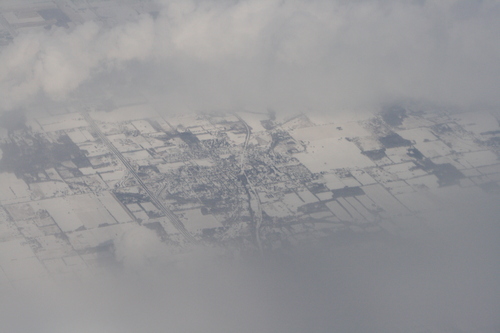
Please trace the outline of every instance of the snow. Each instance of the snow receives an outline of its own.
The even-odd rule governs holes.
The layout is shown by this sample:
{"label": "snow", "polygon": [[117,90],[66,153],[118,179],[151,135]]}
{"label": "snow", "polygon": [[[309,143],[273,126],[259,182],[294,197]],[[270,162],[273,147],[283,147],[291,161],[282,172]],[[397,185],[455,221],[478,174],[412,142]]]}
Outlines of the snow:
{"label": "snow", "polygon": [[452,155],[450,156],[442,156],[434,158],[431,158],[431,161],[436,164],[447,164],[447,163],[451,164],[459,170],[461,170],[465,168],[466,167],[454,159],[456,159],[457,158]]}
{"label": "snow", "polygon": [[427,142],[421,142],[417,143],[414,145],[425,157],[432,158],[451,154],[451,150],[446,144],[441,141],[437,140],[439,141]]}
{"label": "snow", "polygon": [[308,147],[308,151],[299,153],[294,156],[309,169],[313,172],[317,173],[328,170],[346,168],[362,168],[376,165],[367,157],[361,154],[360,150],[351,142],[346,140],[331,138],[325,138],[327,139],[316,140],[311,142]]}
{"label": "snow", "polygon": [[377,206],[367,195],[359,195],[361,196],[356,196],[356,198],[368,211],[377,210],[378,207]]}
{"label": "snow", "polygon": [[64,263],[68,266],[75,268],[85,268],[85,264],[83,260],[82,260],[80,256],[67,256],[63,258]]}
{"label": "snow", "polygon": [[133,212],[134,217],[139,220],[146,221],[150,218],[149,217],[146,212],[142,211],[137,211]]}
{"label": "snow", "polygon": [[13,223],[8,223],[5,221],[0,221],[0,242],[2,242],[10,240],[17,238],[22,237],[20,233],[19,232],[18,227]]}
{"label": "snow", "polygon": [[49,259],[43,260],[44,265],[50,273],[54,273],[61,274],[72,272],[71,271],[66,265],[62,259],[60,258],[55,257],[54,259]]}
{"label": "snow", "polygon": [[98,198],[101,203],[114,218],[117,222],[121,223],[125,223],[131,221],[132,219],[122,206],[110,192],[103,192]]}
{"label": "snow", "polygon": [[459,137],[456,135],[445,136],[441,135],[441,138],[443,142],[450,145],[451,149],[459,153],[464,153],[478,150],[482,149],[474,142],[474,139],[470,137],[465,139],[466,138]]}
{"label": "snow", "polygon": [[[148,141],[151,147],[156,148],[165,146],[165,142],[153,136],[157,136],[160,137],[164,135],[164,133],[154,133],[149,137],[147,137],[145,138],[141,136],[139,137],[143,138]],[[137,138],[139,138],[138,136]]]}
{"label": "snow", "polygon": [[341,221],[352,221],[353,219],[351,215],[336,201],[330,201],[325,204],[334,215],[338,217]]}
{"label": "snow", "polygon": [[385,186],[389,191],[391,194],[395,195],[412,192],[414,191],[413,188],[403,181],[394,181],[396,182],[392,182],[385,184]]}
{"label": "snow", "polygon": [[176,162],[174,163],[169,163],[157,164],[156,166],[160,172],[161,173],[167,173],[171,171],[176,170],[181,167],[186,165],[182,162]]}
{"label": "snow", "polygon": [[317,202],[318,200],[309,190],[305,190],[303,191],[299,191],[298,194],[301,199],[304,203],[308,204],[309,203]]}
{"label": "snow", "polygon": [[230,132],[226,132],[227,135],[230,141],[231,141],[236,145],[240,145],[244,143],[245,142],[246,134],[244,133],[238,133]]}
{"label": "snow", "polygon": [[352,177],[343,177],[339,178],[344,185],[344,187],[356,187],[361,185],[360,182],[357,181],[356,178]]}
{"label": "snow", "polygon": [[343,188],[346,186],[345,185],[337,176],[337,175],[330,173],[331,174],[327,174],[323,175],[323,179],[324,178],[326,182],[325,184],[330,190]]}
{"label": "snow", "polygon": [[390,173],[382,168],[374,168],[369,170],[370,175],[379,183],[385,183],[399,180],[399,178],[397,175]]}
{"label": "snow", "polygon": [[424,176],[415,178],[407,180],[408,184],[414,187],[425,187],[430,189],[434,189],[439,187],[438,178],[434,175],[426,175]]}
{"label": "snow", "polygon": [[69,233],[67,234],[70,242],[76,250],[81,250],[96,247],[106,242],[114,240],[119,239],[129,230],[138,224],[134,223],[118,224],[108,226],[90,230],[86,230]]}
{"label": "snow", "polygon": [[437,205],[435,201],[431,199],[431,196],[425,191],[418,191],[416,192],[406,193],[397,195],[397,198],[407,207],[414,212],[431,211],[437,209]]}
{"label": "snow", "polygon": [[376,183],[376,182],[369,174],[362,170],[353,170],[355,171],[351,171],[351,173],[361,185],[368,185]]}
{"label": "snow", "polygon": [[0,242],[0,265],[1,265],[12,260],[17,260],[31,257],[35,256],[30,246],[22,239],[15,239],[5,242]]}
{"label": "snow", "polygon": [[356,138],[356,141],[358,145],[362,151],[369,151],[382,149],[383,147],[379,140],[378,141],[375,137],[369,136],[365,136],[367,137],[362,137]]}
{"label": "snow", "polygon": [[420,176],[426,175],[427,173],[423,170],[419,168],[416,168],[416,167],[415,163],[411,162],[407,162],[407,163],[396,164],[383,167],[384,170],[389,173],[397,175],[399,179],[408,179]]}
{"label": "snow", "polygon": [[9,200],[18,199],[29,199],[31,194],[27,185],[22,179],[18,179],[13,173],[0,173],[0,202]]}
{"label": "snow", "polygon": [[343,109],[336,112],[323,112],[319,111],[311,110],[307,112],[307,117],[314,123],[318,125],[327,124],[335,122],[340,122],[344,123],[347,122],[351,122],[354,120],[359,121],[367,119],[373,117],[373,114],[371,110],[361,109],[351,110],[347,109]]}
{"label": "snow", "polygon": [[214,166],[214,163],[212,159],[208,158],[203,158],[205,159],[197,159],[191,160],[199,166],[206,167],[210,167]]}
{"label": "snow", "polygon": [[62,231],[67,232],[74,231],[84,226],[88,229],[95,228],[102,224],[112,224],[117,223],[113,217],[100,202],[97,198],[90,194],[83,194],[69,197],[47,199],[32,203],[36,209],[46,209],[61,229]]}
{"label": "snow", "polygon": [[296,212],[298,207],[299,207],[305,204],[305,202],[299,197],[298,197],[296,193],[292,192],[285,195],[282,201],[283,201],[291,211]]}
{"label": "snow", "polygon": [[333,194],[331,193],[333,192],[325,192],[321,193],[318,193],[316,194],[319,199],[323,201],[326,200],[332,199]]}
{"label": "snow", "polygon": [[115,148],[122,153],[127,152],[141,150],[142,148],[136,143],[130,139],[125,136],[126,135],[122,133],[118,134],[107,136],[108,140],[112,143]]}
{"label": "snow", "polygon": [[290,132],[291,136],[298,140],[307,141],[313,141],[331,138],[351,137],[368,136],[370,133],[356,122],[349,122],[342,124],[331,124],[319,126],[315,126],[296,129]]}
{"label": "snow", "polygon": [[137,162],[138,160],[142,160],[151,158],[151,156],[148,151],[144,150],[137,150],[139,151],[128,152],[124,152],[123,155],[126,158],[130,161]]}
{"label": "snow", "polygon": [[116,181],[122,179],[125,175],[126,172],[122,170],[117,170],[119,171],[103,172],[99,172],[99,174],[101,177],[105,182],[109,182]]}
{"label": "snow", "polygon": [[[208,120],[198,115],[194,114],[184,114],[182,115],[169,116],[167,121],[175,130],[179,125],[186,126],[202,126],[213,127]],[[237,118],[233,116],[224,117],[225,120],[233,121],[237,121]]]}
{"label": "snow", "polygon": [[59,181],[63,181],[59,174],[58,173],[54,168],[50,168],[45,170],[46,173],[49,178],[49,179]]}
{"label": "snow", "polygon": [[499,182],[500,182],[500,173],[496,173],[494,174],[490,174],[486,177],[488,177],[492,180],[490,181]]}
{"label": "snow", "polygon": [[209,140],[215,139],[217,137],[213,134],[209,133],[203,133],[201,134],[197,134],[196,136],[200,141]]}
{"label": "snow", "polygon": [[140,207],[137,203],[133,203],[131,204],[127,204],[126,206],[132,213],[133,211],[133,213],[142,211],[141,205]]}
{"label": "snow", "polygon": [[374,219],[375,217],[372,213],[367,210],[355,197],[348,197],[344,199],[359,213],[363,216],[365,220],[369,221]]}
{"label": "snow", "polygon": [[8,278],[12,281],[14,281],[31,278],[41,278],[47,276],[47,272],[39,260],[35,257],[30,257],[17,260],[12,260],[1,265],[6,274]]}
{"label": "snow", "polygon": [[496,164],[488,166],[482,167],[481,167],[477,169],[480,173],[489,175],[490,174],[500,173],[500,164]]}
{"label": "snow", "polygon": [[153,203],[149,202],[141,202],[140,205],[144,210],[144,211],[149,212],[153,212],[162,213],[159,210]]}
{"label": "snow", "polygon": [[456,121],[465,129],[474,133],[477,134],[499,130],[500,128],[498,120],[490,113],[485,111],[481,112],[475,111],[473,112],[463,113],[455,116]]}
{"label": "snow", "polygon": [[466,177],[480,176],[481,174],[481,172],[477,169],[464,169],[459,171]]}
{"label": "snow", "polygon": [[42,127],[45,132],[49,132],[56,131],[65,130],[82,127],[88,127],[89,125],[82,115],[78,113],[70,113],[56,116],[46,117],[37,119],[38,122]]}
{"label": "snow", "polygon": [[200,208],[184,211],[178,215],[183,215],[182,219],[185,226],[188,231],[193,232],[198,232],[203,229],[208,229],[213,228],[222,227],[222,224],[218,221],[217,221],[213,215],[202,215]]}
{"label": "snow", "polygon": [[139,104],[141,105],[136,105],[120,107],[110,112],[91,112],[90,115],[94,120],[98,120],[104,122],[114,123],[123,122],[141,119],[146,119],[151,118],[158,117],[158,113],[148,104]]}
{"label": "snow", "polygon": [[391,215],[395,215],[408,214],[410,211],[405,207],[392,195],[379,184],[364,186],[363,189],[367,196],[379,206]]}
{"label": "snow", "polygon": [[279,202],[269,203],[262,205],[263,211],[265,211],[267,215],[271,217],[275,217],[279,218],[282,217],[286,217],[290,215],[290,211],[284,203],[277,201]]}
{"label": "snow", "polygon": [[438,138],[427,128],[416,128],[412,129],[400,131],[397,131],[397,135],[398,134],[405,139],[416,142],[416,143],[420,143],[428,141],[436,141]]}
{"label": "snow", "polygon": [[39,24],[43,24],[45,21],[43,17],[35,11],[30,10],[29,13],[31,15],[24,16],[21,18],[13,11],[6,11],[2,13],[3,16],[8,23],[8,24],[13,25],[18,25]]}
{"label": "snow", "polygon": [[201,126],[195,126],[191,127],[187,127],[187,130],[193,134],[196,135],[206,133],[206,130]]}
{"label": "snow", "polygon": [[477,152],[472,152],[464,154],[463,157],[471,166],[475,168],[479,167],[486,166],[498,163],[498,160],[497,155],[490,151],[475,151]]}
{"label": "snow", "polygon": [[141,149],[148,149],[153,148],[149,141],[144,137],[141,135],[138,136],[130,138],[134,146],[139,147],[134,150]]}
{"label": "snow", "polygon": [[61,181],[50,181],[48,182],[43,182],[31,184],[31,189],[34,195],[38,195],[43,198],[48,198],[56,196],[71,195],[72,191],[66,183]]}
{"label": "snow", "polygon": [[109,152],[109,151],[105,145],[101,143],[94,142],[90,143],[86,143],[78,145],[80,149],[81,150],[86,151],[86,156],[89,157],[99,156],[110,153]]}
{"label": "snow", "polygon": [[89,175],[96,174],[97,171],[94,168],[90,167],[87,167],[83,168],[79,168],[79,170],[82,174],[87,176]]}
{"label": "snow", "polygon": [[53,235],[49,235],[45,236],[37,237],[37,241],[41,246],[43,250],[37,251],[37,255],[40,259],[57,258],[61,258],[67,255],[73,254],[74,252],[71,246],[63,239],[59,236]]}
{"label": "snow", "polygon": [[72,141],[76,144],[80,144],[85,142],[94,141],[95,141],[95,139],[90,132],[86,131],[88,130],[75,129],[74,131],[66,132],[66,133]]}
{"label": "snow", "polygon": [[251,127],[252,133],[264,131],[266,130],[262,125],[260,121],[268,119],[268,114],[261,114],[246,112],[238,112],[237,114],[244,120],[247,125]]}
{"label": "snow", "polygon": [[361,221],[365,220],[364,216],[359,213],[355,208],[355,207],[350,204],[348,200],[347,202],[347,198],[338,198],[337,200],[343,207],[353,218],[353,219],[357,221]]}
{"label": "snow", "polygon": [[152,133],[156,132],[156,131],[151,125],[148,121],[144,120],[137,120],[132,122],[133,126],[143,134]]}

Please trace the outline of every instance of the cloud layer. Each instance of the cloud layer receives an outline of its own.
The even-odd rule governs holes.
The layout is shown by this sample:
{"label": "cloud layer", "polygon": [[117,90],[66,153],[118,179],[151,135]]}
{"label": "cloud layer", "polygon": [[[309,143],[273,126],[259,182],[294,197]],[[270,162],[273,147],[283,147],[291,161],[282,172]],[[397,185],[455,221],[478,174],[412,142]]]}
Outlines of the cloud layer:
{"label": "cloud layer", "polygon": [[491,333],[499,331],[500,290],[498,286],[499,262],[497,258],[500,229],[496,218],[499,212],[495,198],[475,198],[466,197],[450,199],[451,207],[427,215],[427,233],[402,239],[385,235],[355,238],[334,238],[332,242],[296,248],[285,252],[270,254],[264,258],[223,259],[207,253],[207,249],[153,264],[149,259],[154,252],[153,247],[161,246],[148,231],[138,229],[133,231],[133,237],[118,244],[117,259],[124,261],[125,267],[109,266],[106,271],[80,283],[66,283],[27,290],[21,289],[11,295],[4,291],[0,303],[0,317],[4,330],[10,332],[94,332],[98,333],[131,332],[240,332],[301,333],[305,332],[444,333]]}
{"label": "cloud layer", "polygon": [[[341,109],[374,108],[388,101],[408,99],[467,108],[477,105],[500,107],[498,88],[500,84],[500,5],[498,1],[426,1],[302,0],[192,1],[161,1],[161,11],[156,20],[145,14],[128,23],[106,29],[90,21],[71,31],[56,28],[45,32],[21,34],[0,53],[0,111],[25,106],[39,97],[64,103],[84,88],[96,91],[107,85],[139,92],[154,98],[166,110],[182,106],[193,110],[218,108],[269,107],[283,111],[314,111],[336,112]],[[139,228],[115,244],[116,256],[124,270],[113,270],[83,284],[45,288],[0,295],[0,321],[5,331],[18,332],[288,332],[441,332],[497,332],[499,328],[499,251],[498,198],[469,196],[450,199],[449,208],[427,215],[430,232],[407,239],[372,239],[294,250],[290,253],[241,262],[183,258],[175,265],[166,262],[145,270],[158,252],[166,251],[151,232]]]}
{"label": "cloud layer", "polygon": [[284,2],[276,0],[210,1],[162,1],[160,14],[156,20],[146,15],[137,17],[135,21],[106,29],[88,21],[71,32],[56,28],[47,32],[20,35],[0,53],[0,83],[3,109],[17,106],[36,96],[43,95],[56,100],[63,100],[83,84],[91,86],[107,75],[126,75],[128,84],[142,92],[166,96],[165,100],[195,109],[245,107],[253,105],[298,111],[344,108],[371,107],[392,100],[409,99],[463,107],[476,105],[499,106],[500,102],[496,89],[500,84],[500,44],[495,42],[500,34],[500,6],[498,1],[349,1],[297,0]]}

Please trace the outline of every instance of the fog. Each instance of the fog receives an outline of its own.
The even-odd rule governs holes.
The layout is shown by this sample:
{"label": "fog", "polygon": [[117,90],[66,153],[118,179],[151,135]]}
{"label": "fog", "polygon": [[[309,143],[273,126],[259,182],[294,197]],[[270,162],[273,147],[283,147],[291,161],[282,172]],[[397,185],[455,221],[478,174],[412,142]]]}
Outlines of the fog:
{"label": "fog", "polygon": [[[382,1],[304,0],[192,1],[159,1],[159,17],[143,16],[111,28],[89,21],[69,31],[61,28],[20,34],[0,52],[0,111],[25,110],[32,112],[57,105],[70,106],[88,96],[110,98],[131,92],[150,100],[161,112],[262,108],[286,113],[321,112],[349,117],[362,110],[378,111],[382,105],[395,102],[413,102],[459,110],[497,110],[500,106],[500,42],[500,1]],[[498,258],[500,233],[498,195],[466,190],[449,195],[439,210],[423,214],[423,223],[402,234],[383,233],[326,239],[262,255],[240,255],[229,249],[186,248],[186,254],[178,255],[161,243],[153,232],[142,227],[117,244],[108,265],[78,280],[31,282],[12,291],[0,291],[0,324],[2,332],[103,332],[352,332],[417,333],[500,332],[500,262]]]}
{"label": "fog", "polygon": [[[81,282],[68,281],[27,289],[21,288],[14,294],[2,297],[0,315],[3,329],[8,332],[247,332],[498,332],[500,325],[498,314],[500,299],[498,276],[500,272],[498,237],[499,233],[497,200],[478,197],[478,201],[460,202],[454,197],[442,211],[427,215],[425,230],[402,237],[387,234],[334,239],[268,254],[264,257],[247,256],[237,259],[215,250],[193,249],[181,257],[163,255],[152,264],[147,258],[164,250],[146,231],[135,233],[134,244],[119,244],[117,259],[122,265],[111,265]],[[124,260],[128,251],[133,255],[132,260]],[[463,206],[450,207],[451,203]]]}
{"label": "fog", "polygon": [[93,22],[84,23],[70,32],[57,27],[45,32],[20,34],[0,54],[0,78],[1,104],[4,109],[13,108],[42,97],[61,102],[75,94],[82,86],[96,90],[106,82],[113,86],[120,85],[149,96],[161,96],[164,109],[170,111],[182,108],[191,110],[260,107],[304,112],[311,110],[329,112],[341,109],[373,108],[388,101],[411,100],[465,108],[498,106],[499,98],[496,89],[499,85],[500,47],[496,41],[500,30],[498,1],[305,1],[250,0],[246,1],[160,1],[157,19],[144,15],[114,27],[103,27]]}

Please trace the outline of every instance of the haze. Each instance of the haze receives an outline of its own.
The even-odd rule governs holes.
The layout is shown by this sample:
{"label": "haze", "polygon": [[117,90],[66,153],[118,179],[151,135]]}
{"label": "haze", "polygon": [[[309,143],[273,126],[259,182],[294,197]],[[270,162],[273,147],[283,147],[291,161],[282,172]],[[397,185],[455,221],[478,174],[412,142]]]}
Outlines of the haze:
{"label": "haze", "polygon": [[[70,26],[18,30],[0,49],[0,115],[0,141],[17,121],[52,115],[51,110],[77,111],[97,105],[110,109],[146,102],[164,117],[193,112],[254,110],[275,115],[281,120],[300,114],[350,121],[372,117],[393,106],[438,116],[466,112],[470,118],[488,113],[493,119],[500,120],[500,2],[495,0],[414,0],[394,1],[372,0],[255,0],[159,1],[117,1],[108,20],[84,18]],[[491,186],[459,185],[427,198],[440,207],[419,214],[419,222],[401,230],[369,234],[338,235],[272,251],[246,253],[218,246],[187,245],[184,249],[173,249],[162,243],[153,230],[138,226],[114,244],[113,258],[80,279],[34,281],[0,289],[0,324],[2,332],[91,332],[100,333],[129,332],[390,332],[423,333],[500,332],[499,181],[492,178]],[[497,177],[500,172],[498,136],[487,149],[497,156],[489,170]],[[21,2],[2,1],[1,12]],[[396,225],[408,223],[404,217],[393,216]],[[0,148],[0,160],[7,155]],[[500,132],[491,129],[492,138]]]}
{"label": "haze", "polygon": [[103,27],[94,22],[86,22],[69,31],[59,27],[43,32],[20,33],[1,53],[0,82],[4,109],[19,106],[41,95],[61,102],[82,85],[90,89],[103,84],[114,85],[119,84],[144,93],[163,96],[166,110],[183,107],[191,110],[256,106],[303,112],[309,110],[329,112],[340,109],[378,106],[389,101],[407,99],[459,107],[498,106],[499,66],[498,23],[499,7],[496,1],[293,1],[163,1],[152,7],[159,11],[156,20],[146,14],[121,19],[115,26]]}

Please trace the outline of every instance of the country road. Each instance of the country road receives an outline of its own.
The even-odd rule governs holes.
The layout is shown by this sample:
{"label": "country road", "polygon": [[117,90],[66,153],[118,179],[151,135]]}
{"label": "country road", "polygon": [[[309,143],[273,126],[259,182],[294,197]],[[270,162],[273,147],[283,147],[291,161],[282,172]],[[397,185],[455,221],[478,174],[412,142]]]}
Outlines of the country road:
{"label": "country road", "polygon": [[183,224],[165,205],[157,196],[154,192],[149,189],[136,172],[134,168],[130,163],[107,138],[87,112],[83,112],[83,116],[90,125],[92,129],[102,141],[121,162],[147,194],[151,200],[170,221],[175,228],[181,233],[188,242],[195,243],[196,239],[188,232]]}
{"label": "country road", "polygon": [[241,172],[245,175],[246,179],[249,189],[250,196],[249,201],[250,209],[254,210],[255,228],[255,232],[256,242],[260,252],[263,253],[262,243],[260,237],[260,229],[262,222],[262,208],[260,199],[257,192],[254,188],[249,179],[244,168],[245,158],[246,149],[247,149],[251,134],[250,128],[246,122],[237,113],[233,113],[244,125],[246,129],[246,135],[245,140],[240,158],[240,164]]}

